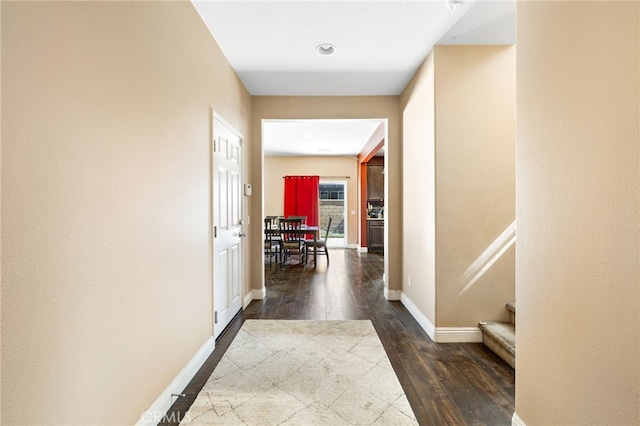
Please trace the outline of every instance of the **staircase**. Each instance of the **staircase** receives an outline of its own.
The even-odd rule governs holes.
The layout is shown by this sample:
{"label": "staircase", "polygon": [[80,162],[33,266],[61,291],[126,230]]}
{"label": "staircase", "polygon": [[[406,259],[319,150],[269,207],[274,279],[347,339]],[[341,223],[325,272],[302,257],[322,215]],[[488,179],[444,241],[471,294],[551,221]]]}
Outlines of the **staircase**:
{"label": "staircase", "polygon": [[510,316],[510,323],[492,322],[480,322],[479,327],[483,334],[483,343],[513,368],[515,369],[515,302],[510,302],[506,304],[506,308],[509,312]]}

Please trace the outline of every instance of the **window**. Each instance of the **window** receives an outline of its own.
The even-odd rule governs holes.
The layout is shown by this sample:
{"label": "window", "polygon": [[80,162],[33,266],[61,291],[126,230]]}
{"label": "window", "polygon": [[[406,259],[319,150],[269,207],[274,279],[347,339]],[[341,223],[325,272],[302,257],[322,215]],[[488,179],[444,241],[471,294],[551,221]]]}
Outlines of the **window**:
{"label": "window", "polygon": [[344,185],[326,184],[320,184],[320,200],[344,200]]}

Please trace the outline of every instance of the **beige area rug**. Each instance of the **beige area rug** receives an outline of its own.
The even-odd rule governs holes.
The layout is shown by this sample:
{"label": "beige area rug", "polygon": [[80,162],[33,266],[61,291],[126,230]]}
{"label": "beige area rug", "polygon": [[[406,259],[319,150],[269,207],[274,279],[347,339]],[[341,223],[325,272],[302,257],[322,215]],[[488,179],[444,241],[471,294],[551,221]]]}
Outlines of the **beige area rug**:
{"label": "beige area rug", "polygon": [[251,425],[416,425],[416,419],[373,326],[370,321],[306,321],[284,320],[247,320],[180,424],[225,425],[243,424]]}

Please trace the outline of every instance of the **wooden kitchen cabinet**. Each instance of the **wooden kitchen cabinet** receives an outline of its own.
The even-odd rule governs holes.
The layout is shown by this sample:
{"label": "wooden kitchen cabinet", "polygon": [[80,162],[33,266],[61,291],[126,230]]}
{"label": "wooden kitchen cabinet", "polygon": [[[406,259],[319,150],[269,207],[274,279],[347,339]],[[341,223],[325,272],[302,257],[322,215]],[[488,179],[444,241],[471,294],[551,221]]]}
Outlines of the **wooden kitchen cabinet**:
{"label": "wooden kitchen cabinet", "polygon": [[368,232],[368,252],[384,252],[384,220],[367,220]]}
{"label": "wooden kitchen cabinet", "polygon": [[367,199],[371,201],[380,201],[384,200],[384,165],[373,165],[369,164],[367,167]]}
{"label": "wooden kitchen cabinet", "polygon": [[384,185],[384,157],[373,157],[367,164],[367,196],[367,247],[369,252],[377,252],[384,253],[384,220],[382,220],[383,215],[384,197],[385,190]]}

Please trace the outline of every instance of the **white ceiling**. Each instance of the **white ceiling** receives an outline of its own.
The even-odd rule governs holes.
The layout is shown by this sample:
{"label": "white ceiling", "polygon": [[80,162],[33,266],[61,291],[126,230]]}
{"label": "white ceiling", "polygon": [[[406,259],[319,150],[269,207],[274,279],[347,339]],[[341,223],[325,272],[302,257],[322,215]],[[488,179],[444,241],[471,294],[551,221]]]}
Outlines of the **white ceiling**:
{"label": "white ceiling", "polygon": [[[515,40],[515,0],[454,0],[463,4],[454,10],[448,8],[445,0],[423,0],[417,1],[386,0],[191,0],[241,80],[252,95],[335,96],[399,95],[435,44],[513,44]],[[319,141],[335,141],[335,130],[330,125],[323,130],[311,122],[313,129],[302,128],[304,122],[299,122],[290,130],[273,129],[282,138],[288,137],[289,148],[273,145],[280,142],[264,137],[265,151],[295,153],[308,148],[304,155],[322,155],[317,149],[332,149],[339,156],[337,145],[348,144],[343,140],[322,147]],[[340,131],[357,138],[361,148],[368,140],[368,125],[359,126],[356,121],[339,123]],[[315,49],[321,43],[331,43],[337,47],[334,56],[320,56]],[[317,142],[312,144],[302,143],[307,134],[313,134]],[[348,156],[358,154],[351,147]]]}
{"label": "white ceiling", "polygon": [[262,139],[269,142],[264,144],[264,156],[308,155],[319,156],[357,156],[382,123],[380,120],[267,120],[263,122]]}

